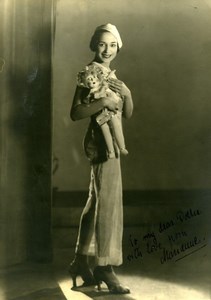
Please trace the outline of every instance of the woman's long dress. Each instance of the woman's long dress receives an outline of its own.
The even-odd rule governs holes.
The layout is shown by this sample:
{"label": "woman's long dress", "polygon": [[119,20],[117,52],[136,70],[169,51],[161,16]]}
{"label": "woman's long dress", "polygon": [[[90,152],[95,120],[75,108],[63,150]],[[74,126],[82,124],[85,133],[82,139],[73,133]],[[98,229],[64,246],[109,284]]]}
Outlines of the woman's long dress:
{"label": "woman's long dress", "polygon": [[120,158],[116,158],[110,159],[103,163],[95,164],[91,166],[91,177],[88,200],[82,213],[77,244],[77,251],[82,254],[89,255],[94,255],[96,259],[96,264],[101,266],[108,265],[114,265],[119,266],[122,262],[122,244],[123,222],[122,188],[122,184],[120,162]]}
{"label": "woman's long dress", "polygon": [[85,140],[88,140],[89,145],[90,139],[94,141],[96,149],[97,147],[99,161],[91,161],[91,174],[88,199],[81,216],[79,231],[76,248],[76,253],[87,255],[94,255],[96,260],[96,264],[101,266],[108,265],[112,265],[119,266],[122,262],[122,246],[123,224],[122,183],[120,157],[117,147],[116,147],[116,158],[108,159],[106,158],[106,146],[102,136],[101,131],[93,119],[92,118]]}

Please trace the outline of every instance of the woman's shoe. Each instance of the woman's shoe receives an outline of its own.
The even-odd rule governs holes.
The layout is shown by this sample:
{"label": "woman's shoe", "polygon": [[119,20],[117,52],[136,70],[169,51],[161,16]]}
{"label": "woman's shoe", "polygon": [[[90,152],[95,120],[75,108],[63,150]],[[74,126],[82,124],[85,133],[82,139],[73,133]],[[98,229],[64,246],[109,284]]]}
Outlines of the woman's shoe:
{"label": "woman's shoe", "polygon": [[80,276],[84,282],[82,286],[84,287],[87,286],[96,285],[96,282],[93,276],[93,274],[90,268],[89,267],[87,262],[82,262],[78,259],[76,258],[70,265],[68,271],[72,279],[73,283],[73,288],[77,287],[77,283],[76,280],[77,276]]}
{"label": "woman's shoe", "polygon": [[110,293],[119,294],[125,294],[130,293],[130,289],[121,285],[116,275],[113,270],[112,266],[108,265],[109,266],[97,266],[94,270],[94,277],[96,282],[98,286],[98,290],[101,290],[101,283],[104,282],[107,286],[110,292]]}

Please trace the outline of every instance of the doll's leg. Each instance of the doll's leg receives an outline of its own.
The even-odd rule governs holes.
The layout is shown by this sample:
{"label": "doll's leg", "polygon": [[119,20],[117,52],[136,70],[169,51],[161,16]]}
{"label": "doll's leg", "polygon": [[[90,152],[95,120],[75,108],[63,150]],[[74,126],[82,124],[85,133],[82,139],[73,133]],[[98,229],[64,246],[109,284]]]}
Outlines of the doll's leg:
{"label": "doll's leg", "polygon": [[128,152],[126,148],[125,143],[122,127],[121,121],[116,114],[115,114],[109,122],[111,122],[112,127],[115,139],[120,150],[121,154],[126,155],[128,154]]}
{"label": "doll's leg", "polygon": [[114,149],[113,140],[110,130],[110,129],[107,123],[103,123],[105,124],[101,125],[102,133],[103,131],[103,136],[104,136],[108,151],[108,157],[111,158],[115,158],[115,153]]}

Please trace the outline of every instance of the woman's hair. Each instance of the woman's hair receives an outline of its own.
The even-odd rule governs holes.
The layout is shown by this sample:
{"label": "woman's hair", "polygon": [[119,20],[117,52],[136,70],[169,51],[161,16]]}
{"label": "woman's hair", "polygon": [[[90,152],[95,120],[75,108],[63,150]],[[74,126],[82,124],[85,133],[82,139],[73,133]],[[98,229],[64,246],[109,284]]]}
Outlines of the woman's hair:
{"label": "woman's hair", "polygon": [[[91,39],[90,43],[89,47],[90,46],[91,51],[95,52],[97,50],[97,46],[99,42],[101,35],[106,32],[110,32],[109,31],[102,29],[96,31],[95,32]],[[117,44],[117,52],[121,51],[120,50],[118,43]]]}

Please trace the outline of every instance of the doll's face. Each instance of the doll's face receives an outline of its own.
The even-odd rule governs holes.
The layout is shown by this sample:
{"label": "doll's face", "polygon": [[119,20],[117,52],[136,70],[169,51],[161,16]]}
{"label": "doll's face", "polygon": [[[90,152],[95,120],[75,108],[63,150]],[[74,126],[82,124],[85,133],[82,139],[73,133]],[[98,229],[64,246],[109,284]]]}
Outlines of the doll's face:
{"label": "doll's face", "polygon": [[91,89],[93,88],[97,88],[100,84],[100,82],[97,76],[93,74],[91,74],[87,76],[86,79],[86,83],[87,87]]}
{"label": "doll's face", "polygon": [[104,66],[109,67],[111,61],[115,58],[117,54],[118,46],[116,38],[109,32],[103,32],[100,37],[96,48],[95,57],[96,61],[104,65]]}

